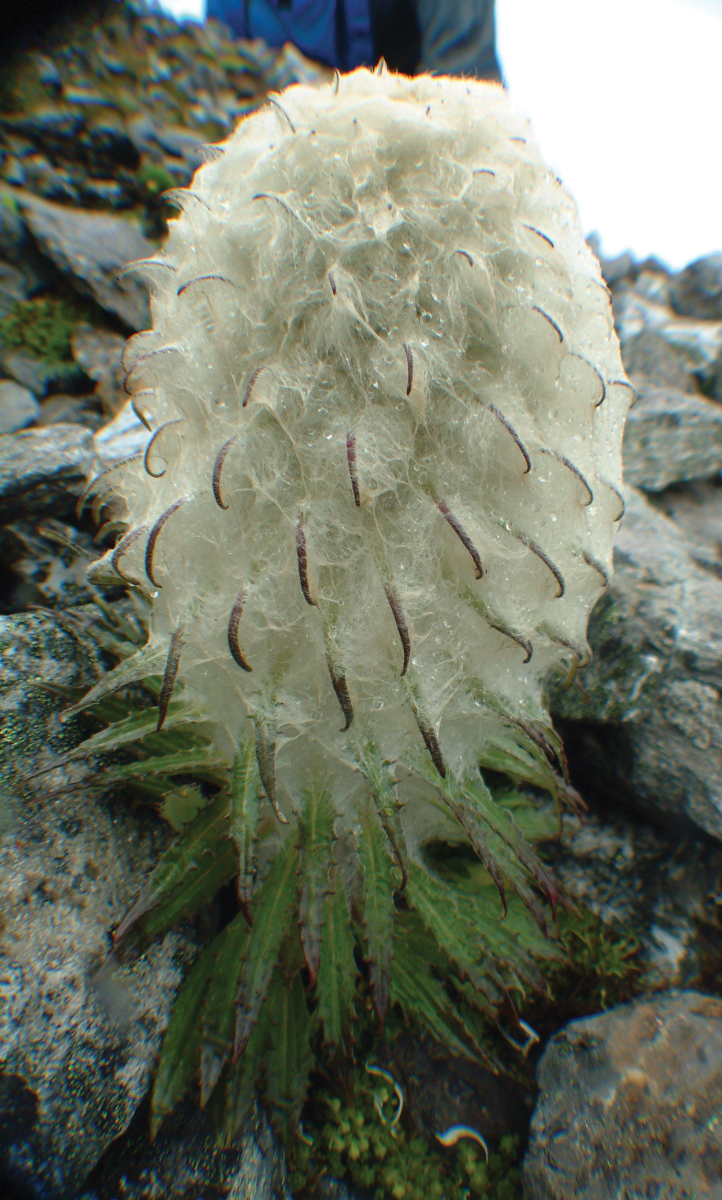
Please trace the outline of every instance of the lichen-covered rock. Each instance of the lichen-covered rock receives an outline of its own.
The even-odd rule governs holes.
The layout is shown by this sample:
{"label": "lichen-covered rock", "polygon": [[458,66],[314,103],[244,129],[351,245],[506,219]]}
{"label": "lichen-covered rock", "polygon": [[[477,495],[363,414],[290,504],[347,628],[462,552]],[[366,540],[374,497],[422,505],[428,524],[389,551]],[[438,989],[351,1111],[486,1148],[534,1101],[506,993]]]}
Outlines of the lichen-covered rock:
{"label": "lichen-covered rock", "polygon": [[57,423],[49,426],[0,436],[0,519],[6,520],[32,515],[63,515],[73,509],[93,461],[92,431],[80,425]]}
{"label": "lichen-covered rock", "polygon": [[688,480],[713,477],[722,472],[722,406],[699,395],[693,396],[666,389],[644,389],[629,414],[625,426],[623,455],[626,482],[651,492],[662,491],[671,484]]}
{"label": "lichen-covered rock", "polygon": [[171,934],[130,965],[113,964],[109,934],[142,886],[165,839],[158,821],[100,797],[86,777],[87,768],[58,768],[36,775],[78,736],[72,725],[59,726],[55,688],[77,687],[94,676],[94,662],[71,612],[61,623],[44,614],[0,618],[0,712],[2,719],[0,810],[4,832],[0,844],[0,1068],[0,1169],[8,1182],[38,1200],[70,1200],[109,1143],[126,1128],[146,1090],[170,1008],[192,946],[184,934]]}
{"label": "lichen-covered rock", "polygon": [[[715,955],[713,930],[717,917],[717,882],[722,871],[722,848],[716,840],[700,835],[681,838],[678,829],[663,830],[644,817],[608,801],[591,805],[584,815],[565,814],[561,835],[545,844],[545,854],[567,898],[595,914],[606,927],[637,944],[637,989],[654,991],[676,987],[704,987]],[[584,734],[573,748],[574,766],[579,766],[587,751]],[[595,755],[589,769],[597,769]]]}
{"label": "lichen-covered rock", "polygon": [[667,518],[654,509],[641,494],[630,488],[625,491],[627,509],[615,549],[616,572],[608,594],[595,609],[590,626],[590,640],[595,657],[579,675],[579,686],[555,691],[552,707],[557,716],[575,724],[566,726],[568,749],[579,762],[584,784],[589,790],[645,806],[662,818],[687,817],[713,836],[722,839],[722,736],[719,719],[719,697],[722,686],[722,584],[718,574],[702,567],[693,559],[694,544]]}
{"label": "lichen-covered rock", "polygon": [[722,254],[716,253],[701,258],[690,264],[674,278],[670,291],[672,306],[678,313],[698,319],[715,320],[722,320]]}
{"label": "lichen-covered rock", "polygon": [[18,203],[36,242],[63,275],[69,276],[78,290],[93,297],[101,307],[116,315],[131,329],[144,329],[150,321],[146,291],[136,279],[117,276],[129,261],[153,254],[154,248],[131,222],[114,216],[69,208],[23,193],[18,199]]}
{"label": "lichen-covered rock", "polygon": [[692,992],[680,992],[642,1001],[573,1023],[552,1037],[537,1070],[540,1094],[532,1122],[529,1147],[524,1162],[524,1200],[618,1200],[619,1196],[654,1197],[658,1200],[721,1200],[722,1188],[722,1001]]}
{"label": "lichen-covered rock", "polygon": [[90,1176],[79,1200],[148,1200],[152,1197],[176,1200],[197,1200],[211,1197],[215,1200],[291,1200],[287,1183],[283,1150],[271,1131],[267,1118],[254,1105],[240,1137],[232,1147],[220,1148],[210,1118],[199,1111],[194,1101],[189,1099],[166,1123],[151,1145],[145,1111],[140,1113],[126,1135],[111,1147]]}

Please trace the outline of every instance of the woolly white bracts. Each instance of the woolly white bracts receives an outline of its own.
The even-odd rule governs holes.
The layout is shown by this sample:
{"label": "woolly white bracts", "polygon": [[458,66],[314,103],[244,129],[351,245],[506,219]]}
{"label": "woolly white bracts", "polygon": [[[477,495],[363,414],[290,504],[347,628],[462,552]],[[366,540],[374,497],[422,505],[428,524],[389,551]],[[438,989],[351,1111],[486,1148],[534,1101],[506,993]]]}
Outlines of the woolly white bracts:
{"label": "woolly white bracts", "polygon": [[510,729],[549,727],[541,693],[546,677],[587,658],[587,617],[610,576],[613,533],[621,514],[621,438],[632,391],[624,375],[607,292],[567,194],[542,162],[528,130],[497,85],[452,78],[405,77],[359,70],[325,87],[293,86],[245,121],[178,196],[181,210],[162,253],[144,269],[152,289],[153,330],[132,339],[125,350],[126,388],[152,433],[145,458],[113,474],[129,512],[128,532],[111,556],[117,571],[153,596],[152,634],[145,660],[166,663],[163,708],[177,678],[197,715],[208,722],[229,760],[253,726],[266,793],[279,812],[289,816],[309,780],[329,783],[339,809],[365,788],[358,767],[370,743],[395,769],[405,801],[428,794],[427,769],[457,779],[474,770],[484,746]]}

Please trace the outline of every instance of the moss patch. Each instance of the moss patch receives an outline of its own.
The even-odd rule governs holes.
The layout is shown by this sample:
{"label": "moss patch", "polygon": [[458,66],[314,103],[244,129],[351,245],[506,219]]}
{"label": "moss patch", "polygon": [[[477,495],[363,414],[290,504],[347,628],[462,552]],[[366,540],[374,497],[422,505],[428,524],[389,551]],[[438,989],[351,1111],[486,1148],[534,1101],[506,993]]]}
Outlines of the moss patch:
{"label": "moss patch", "polygon": [[0,343],[5,350],[24,352],[34,358],[50,362],[66,362],[72,360],[71,337],[76,326],[82,322],[96,326],[109,325],[108,316],[95,304],[68,291],[63,293],[42,296],[19,302],[0,322]]}

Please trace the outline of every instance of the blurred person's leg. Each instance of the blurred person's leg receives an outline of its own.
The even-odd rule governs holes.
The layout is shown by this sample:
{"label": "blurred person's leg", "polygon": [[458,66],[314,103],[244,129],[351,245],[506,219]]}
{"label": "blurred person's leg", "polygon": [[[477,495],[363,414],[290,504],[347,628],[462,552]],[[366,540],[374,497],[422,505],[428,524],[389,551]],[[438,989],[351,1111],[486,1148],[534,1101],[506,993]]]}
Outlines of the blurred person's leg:
{"label": "blurred person's leg", "polygon": [[263,38],[269,46],[280,47],[287,41],[293,42],[307,57],[348,71],[361,64],[372,65],[374,58],[369,0],[207,0],[207,16],[227,23],[238,37]]}
{"label": "blurred person's leg", "polygon": [[444,74],[465,74],[482,78],[500,80],[501,76],[495,49],[495,21],[494,0],[415,0],[421,36],[421,54],[418,70]]}

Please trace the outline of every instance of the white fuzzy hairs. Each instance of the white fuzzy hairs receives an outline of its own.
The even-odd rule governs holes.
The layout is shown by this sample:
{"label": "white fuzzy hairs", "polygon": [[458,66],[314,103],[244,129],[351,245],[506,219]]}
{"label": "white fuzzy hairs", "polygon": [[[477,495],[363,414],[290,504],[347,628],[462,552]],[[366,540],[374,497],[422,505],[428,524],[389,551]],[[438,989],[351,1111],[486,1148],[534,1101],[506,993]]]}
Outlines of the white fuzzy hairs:
{"label": "white fuzzy hairs", "polygon": [[428,769],[458,779],[475,770],[484,745],[510,728],[549,727],[542,694],[546,678],[587,659],[587,617],[610,576],[613,533],[621,514],[621,439],[632,392],[622,368],[607,291],[568,194],[543,163],[528,128],[497,85],[457,78],[407,77],[361,69],[321,87],[294,85],[245,120],[178,196],[180,209],[162,253],[143,268],[152,290],[153,329],[131,339],[125,351],[126,388],[152,435],[145,456],[110,476],[127,505],[128,531],[108,558],[120,573],[153,597],[151,640],[142,662],[166,665],[161,707],[167,708],[174,684],[231,760],[253,727],[266,794],[282,817],[289,818],[309,780],[330,785],[338,810],[364,786],[357,769],[369,744],[393,767],[410,826],[414,798],[428,795]]}

